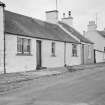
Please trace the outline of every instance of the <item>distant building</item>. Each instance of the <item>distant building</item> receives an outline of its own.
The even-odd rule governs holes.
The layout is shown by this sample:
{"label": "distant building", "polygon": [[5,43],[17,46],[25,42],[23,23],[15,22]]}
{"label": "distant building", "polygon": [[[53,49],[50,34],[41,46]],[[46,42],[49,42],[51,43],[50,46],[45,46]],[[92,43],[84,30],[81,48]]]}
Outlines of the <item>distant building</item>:
{"label": "distant building", "polygon": [[95,22],[96,21],[90,21],[88,25],[88,29],[85,36],[90,40],[93,42],[94,42],[95,56],[96,54],[95,59],[96,57],[96,62],[105,62],[105,30],[99,31],[98,29],[97,31],[97,26]]}

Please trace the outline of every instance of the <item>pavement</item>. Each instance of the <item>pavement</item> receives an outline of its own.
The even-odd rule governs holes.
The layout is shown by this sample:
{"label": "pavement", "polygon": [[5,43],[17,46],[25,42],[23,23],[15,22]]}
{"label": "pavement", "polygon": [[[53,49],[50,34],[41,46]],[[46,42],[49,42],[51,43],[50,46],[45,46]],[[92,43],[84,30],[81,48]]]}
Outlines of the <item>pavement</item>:
{"label": "pavement", "polygon": [[[94,74],[94,69],[92,72],[91,70],[95,68],[103,68],[105,65],[105,63],[98,63],[98,64],[82,65],[74,66],[65,68],[65,67],[56,68],[46,69],[38,71],[24,72],[18,73],[14,73],[4,74],[0,75],[0,94],[3,94],[8,92],[14,89],[16,89],[22,87],[23,87],[24,83],[26,84],[26,83],[35,79],[37,79],[47,77],[49,78],[50,76],[50,78],[54,76],[61,77],[57,75],[61,75],[68,74],[69,71],[73,73],[69,74],[71,78],[71,80],[73,80],[78,77],[81,76],[80,74],[78,75],[76,74],[80,73],[81,70],[83,70],[82,75],[84,75],[84,76],[88,74],[93,72]],[[75,71],[77,72],[72,72]]]}
{"label": "pavement", "polygon": [[35,71],[37,70],[33,71],[21,72],[17,73],[13,73],[1,74],[0,77],[0,84],[4,84],[8,83],[19,82],[31,80],[43,77],[47,76],[58,75],[68,71],[67,68],[63,67],[61,67],[57,68],[46,69]]}
{"label": "pavement", "polygon": [[71,71],[69,72],[75,71],[88,69],[92,69],[98,67],[96,68],[104,67],[105,65],[105,63],[99,63],[95,64],[83,65],[69,66],[71,67],[64,67],[52,68],[35,71],[31,71],[25,72],[14,73],[2,74],[0,76],[0,84],[4,84],[8,83],[17,82],[26,81],[39,78],[47,76],[59,75],[66,72]]}

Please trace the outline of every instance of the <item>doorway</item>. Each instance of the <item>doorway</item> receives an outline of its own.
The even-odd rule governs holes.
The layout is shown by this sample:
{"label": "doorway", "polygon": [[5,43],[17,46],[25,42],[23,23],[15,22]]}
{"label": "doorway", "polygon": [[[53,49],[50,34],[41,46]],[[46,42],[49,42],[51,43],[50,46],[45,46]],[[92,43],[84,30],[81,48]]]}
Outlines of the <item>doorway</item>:
{"label": "doorway", "polygon": [[42,43],[41,45],[41,40],[37,40],[36,43],[36,66],[37,64],[36,69],[40,69],[42,66],[42,56],[41,51],[42,47],[41,49],[42,45],[41,47]]}
{"label": "doorway", "polygon": [[82,55],[81,53],[82,64],[86,63],[84,61],[84,44],[82,44]]}

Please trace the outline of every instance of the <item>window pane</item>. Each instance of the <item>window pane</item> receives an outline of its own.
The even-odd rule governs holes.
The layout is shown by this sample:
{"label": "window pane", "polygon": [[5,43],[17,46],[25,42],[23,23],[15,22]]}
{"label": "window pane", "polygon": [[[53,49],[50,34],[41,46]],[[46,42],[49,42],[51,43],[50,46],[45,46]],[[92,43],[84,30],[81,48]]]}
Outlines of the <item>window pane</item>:
{"label": "window pane", "polygon": [[24,54],[25,53],[30,53],[30,44],[31,40],[30,39],[22,38],[17,38],[17,52],[20,53]]}
{"label": "window pane", "polygon": [[77,56],[77,45],[73,44],[72,45],[72,56]]}
{"label": "window pane", "polygon": [[55,55],[55,42],[52,42],[52,55]]}
{"label": "window pane", "polygon": [[17,51],[18,53],[22,53],[22,38],[17,38]]}
{"label": "window pane", "polygon": [[24,53],[28,52],[27,49],[28,43],[28,39],[25,39],[24,37],[23,42],[23,51]]}
{"label": "window pane", "polygon": [[32,40],[28,39],[28,41],[27,52],[30,52],[30,45],[31,47],[30,43],[31,45],[30,41]]}

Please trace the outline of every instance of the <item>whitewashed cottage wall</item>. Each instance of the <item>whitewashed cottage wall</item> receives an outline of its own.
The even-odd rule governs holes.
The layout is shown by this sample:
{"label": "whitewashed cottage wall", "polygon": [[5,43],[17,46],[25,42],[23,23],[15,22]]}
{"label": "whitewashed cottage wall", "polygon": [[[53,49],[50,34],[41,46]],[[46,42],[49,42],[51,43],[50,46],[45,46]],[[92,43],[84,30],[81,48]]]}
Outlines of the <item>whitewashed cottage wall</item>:
{"label": "whitewashed cottage wall", "polygon": [[[88,31],[86,34],[86,37],[92,41],[94,42],[94,49],[101,51],[104,51],[105,43],[105,38],[100,35],[96,30],[92,31]],[[96,52],[96,62],[104,62],[105,60],[104,53],[102,52]]]}
{"label": "whitewashed cottage wall", "polygon": [[[41,39],[32,38],[28,38],[31,39],[31,52],[32,56],[17,55],[17,37],[16,35],[6,34],[6,67],[7,73],[14,72],[18,72],[27,71],[36,70],[36,40],[40,40]],[[52,41],[48,40],[41,40],[42,42],[42,67],[48,67],[46,68],[56,67],[60,67],[64,66],[64,43],[62,42],[55,41],[56,45],[55,43],[56,47],[55,45],[55,57],[51,56],[51,45]]]}
{"label": "whitewashed cottage wall", "polygon": [[64,42],[61,42],[55,41],[55,56],[52,56],[51,51],[52,47],[51,49],[51,45],[52,41],[47,40],[43,40],[42,43],[42,65],[45,67],[51,68],[54,67],[60,67],[64,66]]}
{"label": "whitewashed cottage wall", "polygon": [[4,7],[0,6],[0,73],[4,73],[4,19],[3,12],[3,8]]}
{"label": "whitewashed cottage wall", "polygon": [[66,64],[70,66],[76,65],[80,65],[81,63],[81,48],[80,44],[77,44],[77,57],[73,57],[72,54],[72,44],[68,43],[66,45]]}
{"label": "whitewashed cottage wall", "polygon": [[[7,73],[14,72],[18,72],[27,71],[36,70],[36,40],[40,40],[40,39],[33,38],[29,38],[29,37],[27,38],[31,39],[31,54],[32,54],[31,56],[17,55],[17,37],[16,35],[6,34],[6,67]],[[64,48],[65,50],[64,46],[64,42],[61,42],[55,41],[55,56],[52,56],[51,51],[51,45],[52,41],[48,40],[41,40],[42,43],[42,67],[52,68],[53,67],[63,67],[64,65]],[[80,46],[79,44],[77,48],[78,50],[78,56],[76,57],[72,57],[72,45],[71,43],[67,43],[66,46],[66,62],[65,62],[66,64],[71,66],[73,65],[77,65],[81,64],[80,50]]]}
{"label": "whitewashed cottage wall", "polygon": [[33,55],[29,56],[21,55],[17,55],[17,37],[16,35],[6,34],[6,69],[7,73],[13,72],[17,72],[28,71],[35,70],[36,68],[36,39],[34,38],[28,38],[31,39],[31,54]]}

